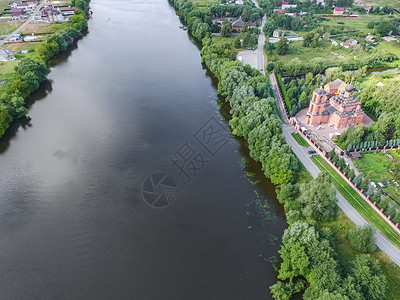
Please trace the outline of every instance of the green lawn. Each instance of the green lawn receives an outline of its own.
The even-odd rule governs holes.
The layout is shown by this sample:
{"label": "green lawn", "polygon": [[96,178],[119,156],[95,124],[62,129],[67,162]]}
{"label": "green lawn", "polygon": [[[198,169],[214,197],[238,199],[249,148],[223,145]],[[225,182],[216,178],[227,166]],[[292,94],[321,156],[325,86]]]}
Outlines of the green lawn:
{"label": "green lawn", "polygon": [[297,133],[292,133],[292,135],[299,145],[306,147],[310,146],[307,141],[304,140],[302,136],[299,133],[295,132]]}
{"label": "green lawn", "polygon": [[8,6],[11,1],[9,0],[0,0],[0,11],[2,11],[7,8],[10,7]]}
{"label": "green lawn", "polygon": [[384,235],[398,247],[400,248],[400,237],[398,233],[388,224],[381,217],[374,209],[370,207],[360,195],[331,167],[320,155],[311,157],[313,161],[321,171],[326,171],[330,174],[332,178],[332,182],[338,190],[357,211],[369,222],[375,225],[377,229],[381,231]]}
{"label": "green lawn", "polygon": [[389,179],[388,176],[388,169],[391,163],[389,159],[382,153],[363,153],[361,159],[355,160],[353,161],[360,172],[364,174],[371,173],[371,180],[374,182],[381,182]]}
{"label": "green lawn", "polygon": [[384,15],[364,14],[357,17],[358,18],[340,17],[331,17],[321,22],[321,25],[339,29],[343,28],[347,28],[349,30],[356,30],[366,35],[372,31],[366,27],[369,22],[377,22],[388,17]]}
{"label": "green lawn", "polygon": [[392,53],[396,55],[400,58],[400,43],[395,41],[391,42],[390,42],[383,41],[379,43],[378,48],[386,51],[390,53]]}

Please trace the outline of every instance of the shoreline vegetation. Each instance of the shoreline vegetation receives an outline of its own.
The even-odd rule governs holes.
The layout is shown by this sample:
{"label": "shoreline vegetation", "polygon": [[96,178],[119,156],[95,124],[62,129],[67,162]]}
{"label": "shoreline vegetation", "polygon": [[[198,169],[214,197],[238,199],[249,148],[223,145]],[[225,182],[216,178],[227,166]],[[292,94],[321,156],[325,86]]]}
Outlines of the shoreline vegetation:
{"label": "shoreline vegetation", "polygon": [[69,46],[82,36],[88,25],[87,21],[90,7],[89,4],[90,0],[72,0],[70,4],[76,6],[75,14],[67,24],[67,26],[46,37],[44,41],[38,45],[18,62],[14,68],[14,72],[8,75],[8,79],[6,83],[1,86],[0,93],[0,138],[3,136],[13,120],[23,117],[29,112],[26,106],[26,101],[29,96],[39,88],[40,84],[46,80],[50,70],[48,66],[49,61],[59,53],[67,50]]}
{"label": "shoreline vegetation", "polygon": [[[374,299],[379,300],[400,298],[397,281],[400,276],[400,270],[383,252],[376,250],[372,228],[358,228],[337,208],[335,193],[329,174],[323,173],[316,179],[311,179],[283,137],[281,129],[282,122],[277,115],[275,99],[270,96],[270,85],[267,77],[236,59],[236,52],[233,43],[234,39],[216,43],[212,36],[210,4],[194,4],[185,0],[168,0],[175,9],[177,14],[193,36],[202,43],[202,61],[218,80],[218,93],[223,96],[230,106],[231,117],[229,124],[234,135],[244,138],[248,143],[250,155],[254,160],[261,163],[263,173],[276,186],[277,198],[284,207],[289,228],[284,231],[280,253],[282,261],[278,269],[278,282],[269,288],[274,299],[290,299],[295,293],[301,293],[304,299]],[[318,76],[315,76],[309,86],[319,87]]]}

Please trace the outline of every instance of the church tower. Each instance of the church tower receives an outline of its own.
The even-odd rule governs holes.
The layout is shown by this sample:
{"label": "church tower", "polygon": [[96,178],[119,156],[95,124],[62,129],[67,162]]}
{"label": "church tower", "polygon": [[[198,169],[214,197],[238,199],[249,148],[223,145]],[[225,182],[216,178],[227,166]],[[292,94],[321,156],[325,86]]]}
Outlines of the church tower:
{"label": "church tower", "polygon": [[307,122],[311,125],[315,125],[320,124],[324,122],[323,117],[324,107],[326,106],[327,98],[327,93],[324,89],[320,88],[316,88],[318,89],[314,90],[312,100],[311,98],[309,109],[307,115]]}

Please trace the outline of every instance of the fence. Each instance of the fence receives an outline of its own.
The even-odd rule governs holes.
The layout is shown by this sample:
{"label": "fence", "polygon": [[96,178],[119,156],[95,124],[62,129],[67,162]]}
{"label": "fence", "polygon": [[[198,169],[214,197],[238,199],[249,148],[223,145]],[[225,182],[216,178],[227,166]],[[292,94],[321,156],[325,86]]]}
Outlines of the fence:
{"label": "fence", "polygon": [[372,203],[369,198],[370,197],[363,194],[363,190],[359,190],[357,186],[351,182],[351,179],[347,178],[345,173],[344,173],[334,165],[336,164],[331,162],[330,158],[327,157],[327,153],[321,150],[314,140],[313,140],[306,134],[304,134],[296,125],[296,130],[307,140],[309,144],[315,148],[315,149],[332,168],[337,171],[337,172],[362,198],[371,207],[395,230],[399,235],[400,233],[399,225],[398,223],[394,224],[390,216],[386,216],[383,211],[383,209],[378,210],[380,209],[376,206],[376,202]]}

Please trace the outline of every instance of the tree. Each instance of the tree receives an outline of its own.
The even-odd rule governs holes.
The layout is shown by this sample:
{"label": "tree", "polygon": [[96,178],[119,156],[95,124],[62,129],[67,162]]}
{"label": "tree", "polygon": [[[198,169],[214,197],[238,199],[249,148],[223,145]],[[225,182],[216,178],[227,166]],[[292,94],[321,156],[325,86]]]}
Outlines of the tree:
{"label": "tree", "polygon": [[226,21],[224,21],[222,27],[221,32],[221,36],[226,37],[230,37],[232,33],[232,24],[230,22]]}
{"label": "tree", "polygon": [[374,233],[376,233],[371,225],[364,225],[366,226],[357,227],[350,230],[348,236],[350,243],[354,249],[364,253],[372,252],[377,250]]}
{"label": "tree", "polygon": [[275,64],[273,61],[269,61],[267,65],[267,70],[268,72],[272,72],[274,70]]}
{"label": "tree", "polygon": [[281,37],[278,43],[277,44],[277,54],[280,55],[285,55],[287,52],[289,47],[288,44],[288,40],[285,38]]}
{"label": "tree", "polygon": [[325,173],[321,173],[316,179],[307,184],[302,184],[300,190],[302,195],[299,197],[299,201],[302,205],[302,211],[303,215],[307,217],[311,217],[319,221],[329,221],[334,219],[336,215],[336,200],[335,191],[331,183],[329,174]]}
{"label": "tree", "polygon": [[3,136],[6,130],[9,126],[9,124],[12,120],[12,118],[9,113],[7,107],[4,105],[0,105],[0,136]]}
{"label": "tree", "polygon": [[273,32],[274,31],[276,27],[274,23],[269,21],[266,21],[265,26],[264,24],[263,31],[264,33],[267,37],[272,36]]}
{"label": "tree", "polygon": [[381,20],[375,28],[375,32],[381,36],[384,36],[388,34],[392,29],[392,24],[390,20]]}
{"label": "tree", "polygon": [[278,282],[270,287],[271,293],[273,298],[277,300],[290,300],[293,294],[293,290],[291,285],[289,284],[291,283],[284,283],[280,281],[278,281]]}
{"label": "tree", "polygon": [[347,177],[351,180],[353,180],[355,176],[355,172],[354,169],[351,169],[347,175]]}
{"label": "tree", "polygon": [[378,261],[372,258],[367,254],[363,254],[356,257],[353,264],[350,274],[354,279],[356,285],[357,285],[364,297],[364,299],[377,300],[386,299],[386,289],[387,280],[380,267]]}
{"label": "tree", "polygon": [[292,282],[294,277],[299,277],[297,276],[303,275],[303,276],[309,272],[308,269],[310,263],[307,255],[305,251],[305,247],[298,243],[296,243],[290,247],[283,247],[279,252],[283,261],[281,265],[279,273],[278,278],[282,280],[288,279]]}

